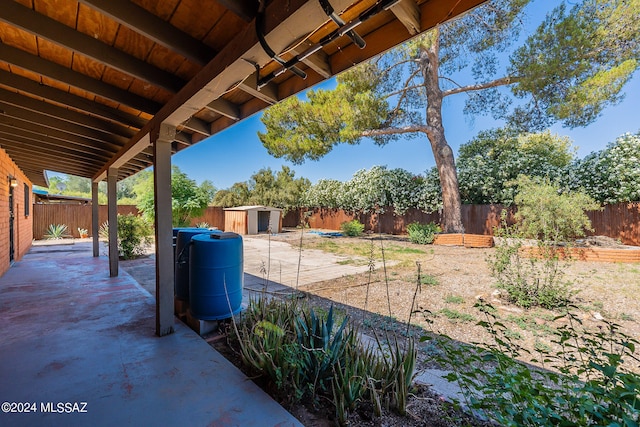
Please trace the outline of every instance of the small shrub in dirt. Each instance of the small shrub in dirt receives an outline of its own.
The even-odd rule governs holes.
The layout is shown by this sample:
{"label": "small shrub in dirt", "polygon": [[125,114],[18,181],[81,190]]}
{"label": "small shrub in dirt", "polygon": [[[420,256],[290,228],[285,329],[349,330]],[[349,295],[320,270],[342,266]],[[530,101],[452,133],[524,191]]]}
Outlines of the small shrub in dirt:
{"label": "small shrub in dirt", "polygon": [[342,231],[346,236],[355,237],[362,235],[365,227],[361,222],[356,219],[350,221],[342,223],[340,227]]}
{"label": "small shrub in dirt", "polygon": [[548,248],[542,241],[537,248],[544,254],[542,258],[524,256],[522,252],[523,240],[518,237],[507,229],[503,229],[495,234],[505,238],[502,244],[497,246],[493,254],[488,257],[487,261],[492,275],[497,281],[497,287],[506,291],[508,301],[525,308],[539,306],[550,309],[566,306],[570,301],[573,294],[571,281],[564,280],[564,274],[561,263],[565,263],[568,261],[560,261],[557,254],[553,255],[553,248]]}
{"label": "small shrub in dirt", "polygon": [[150,226],[143,217],[130,214],[118,215],[118,249],[120,256],[124,259],[131,259],[144,254],[144,246],[149,243],[152,230]]}
{"label": "small shrub in dirt", "polygon": [[[551,309],[565,306],[571,301],[573,283],[564,280],[564,269],[571,260],[570,253],[573,238],[583,235],[592,226],[584,211],[598,209],[598,205],[590,197],[578,192],[562,192],[561,188],[548,182],[533,180],[525,176],[520,176],[517,182],[519,192],[515,199],[518,206],[515,226],[506,226],[506,211],[502,216],[502,227],[494,232],[496,236],[502,238],[493,255],[487,260],[493,276],[497,279],[497,287],[507,290],[509,301],[526,308],[539,306]],[[536,248],[528,250],[528,255],[523,254],[524,238],[536,238]]]}
{"label": "small shrub in dirt", "polygon": [[500,426],[589,426],[596,425],[637,427],[640,420],[640,376],[628,368],[640,361],[635,350],[639,341],[620,332],[615,324],[605,322],[605,326],[596,332],[583,327],[578,316],[570,312],[565,315],[566,323],[555,332],[552,346],[539,346],[538,352],[544,369],[534,368],[515,359],[523,351],[513,340],[513,335],[485,306],[475,305],[486,315],[486,320],[479,322],[493,337],[493,345],[460,346],[446,337],[426,336],[422,340],[436,339],[443,353],[434,356],[450,373],[447,379],[458,384],[464,396],[463,403],[482,417]]}
{"label": "small shrub in dirt", "polygon": [[433,243],[436,233],[443,231],[439,225],[432,222],[431,223],[423,224],[416,222],[414,222],[407,225],[407,231],[409,235],[409,239],[412,243],[421,244],[429,244]]}

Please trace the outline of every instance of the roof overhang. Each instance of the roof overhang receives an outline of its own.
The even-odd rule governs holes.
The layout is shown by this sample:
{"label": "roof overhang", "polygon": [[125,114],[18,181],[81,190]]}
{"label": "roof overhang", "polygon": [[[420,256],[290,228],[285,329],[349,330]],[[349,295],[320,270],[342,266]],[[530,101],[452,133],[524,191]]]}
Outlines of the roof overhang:
{"label": "roof overhang", "polygon": [[[393,47],[480,4],[485,0],[330,0],[334,13],[327,16],[327,0],[270,0],[259,13],[257,0],[176,0],[159,2],[146,0],[0,0],[0,145],[33,183],[47,186],[46,170],[103,180],[109,168],[117,168],[119,180],[153,165],[151,141],[162,125],[176,127],[171,152],[177,152],[201,141],[284,99]],[[363,48],[357,45],[358,37],[348,37],[351,28],[367,43]],[[301,73],[292,72],[280,63],[294,64]]]}

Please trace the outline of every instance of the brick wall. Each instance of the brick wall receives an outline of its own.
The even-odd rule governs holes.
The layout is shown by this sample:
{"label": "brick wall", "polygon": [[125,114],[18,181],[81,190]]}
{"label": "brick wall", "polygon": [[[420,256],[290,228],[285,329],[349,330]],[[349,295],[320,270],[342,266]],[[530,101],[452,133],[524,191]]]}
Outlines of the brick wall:
{"label": "brick wall", "polygon": [[[14,215],[14,260],[20,260],[29,249],[33,238],[33,233],[32,220],[33,216],[32,207],[32,184],[7,154],[4,150],[0,149],[0,270],[0,276],[6,272],[10,266],[9,262],[9,244],[10,240],[9,235],[9,175],[18,180],[18,185],[14,189],[13,205]],[[27,193],[29,195],[28,212],[28,216],[26,215],[25,204],[25,184]]]}

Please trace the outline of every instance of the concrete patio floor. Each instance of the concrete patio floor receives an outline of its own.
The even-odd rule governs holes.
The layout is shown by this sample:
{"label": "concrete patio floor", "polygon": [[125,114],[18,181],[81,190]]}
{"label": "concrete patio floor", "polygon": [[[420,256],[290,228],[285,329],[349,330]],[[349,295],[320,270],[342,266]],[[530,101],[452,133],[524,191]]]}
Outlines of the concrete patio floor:
{"label": "concrete patio floor", "polygon": [[[35,247],[0,279],[0,402],[14,402],[13,410],[28,407],[32,413],[5,413],[6,403],[0,415],[0,425],[9,426],[126,426],[297,426],[302,425],[188,327],[176,320],[175,333],[162,338],[155,337],[155,299],[121,268],[119,278],[109,278],[107,257],[91,257],[91,244],[82,242],[69,246]],[[58,412],[45,413],[44,409]]]}

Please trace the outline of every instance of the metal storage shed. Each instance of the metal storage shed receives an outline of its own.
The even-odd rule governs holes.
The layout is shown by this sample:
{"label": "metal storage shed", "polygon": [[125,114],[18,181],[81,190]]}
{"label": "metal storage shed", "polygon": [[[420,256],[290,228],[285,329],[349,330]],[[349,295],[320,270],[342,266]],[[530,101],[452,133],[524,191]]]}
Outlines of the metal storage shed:
{"label": "metal storage shed", "polygon": [[272,233],[280,233],[282,229],[282,209],[264,206],[239,206],[241,207],[225,208],[225,232],[233,232],[244,235],[250,235],[271,230]]}

